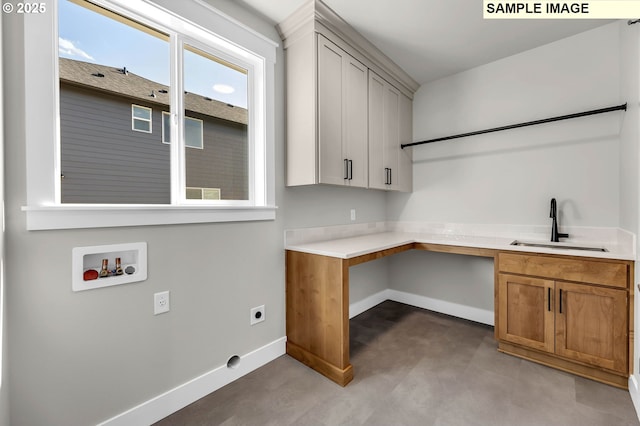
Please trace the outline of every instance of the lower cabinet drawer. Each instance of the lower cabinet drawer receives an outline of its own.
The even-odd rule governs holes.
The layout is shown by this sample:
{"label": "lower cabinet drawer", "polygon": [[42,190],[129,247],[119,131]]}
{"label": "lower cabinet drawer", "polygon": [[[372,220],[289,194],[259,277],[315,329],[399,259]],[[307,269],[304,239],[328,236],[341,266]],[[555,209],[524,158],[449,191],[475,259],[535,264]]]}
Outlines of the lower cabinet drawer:
{"label": "lower cabinet drawer", "polygon": [[630,268],[627,262],[592,259],[566,258],[532,254],[501,253],[498,256],[498,270],[502,272],[554,279],[602,285],[623,288],[627,288]]}

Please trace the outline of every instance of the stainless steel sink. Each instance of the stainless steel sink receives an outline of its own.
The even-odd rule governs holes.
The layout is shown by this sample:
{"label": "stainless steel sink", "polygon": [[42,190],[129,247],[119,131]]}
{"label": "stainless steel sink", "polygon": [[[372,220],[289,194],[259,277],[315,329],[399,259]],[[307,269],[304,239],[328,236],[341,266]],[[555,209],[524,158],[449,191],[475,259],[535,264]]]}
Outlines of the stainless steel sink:
{"label": "stainless steel sink", "polygon": [[515,240],[509,245],[520,246],[549,248],[553,249],[578,250],[592,251],[601,252],[606,252],[609,251],[605,248],[601,247],[581,246],[567,245],[560,243],[561,244],[530,242]]}

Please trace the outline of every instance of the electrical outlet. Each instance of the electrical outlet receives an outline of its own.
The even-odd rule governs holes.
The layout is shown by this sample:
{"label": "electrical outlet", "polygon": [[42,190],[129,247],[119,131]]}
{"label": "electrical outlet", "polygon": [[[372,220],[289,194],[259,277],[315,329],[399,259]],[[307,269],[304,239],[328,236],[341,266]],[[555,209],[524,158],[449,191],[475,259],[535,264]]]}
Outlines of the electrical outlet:
{"label": "electrical outlet", "polygon": [[356,211],[355,209],[351,209],[350,213],[350,217],[351,221],[355,221],[356,219]]}
{"label": "electrical outlet", "polygon": [[170,291],[163,291],[165,292],[154,293],[154,315],[156,315],[170,311]]}
{"label": "electrical outlet", "polygon": [[265,320],[265,307],[266,306],[262,305],[261,306],[255,307],[250,310],[250,325],[254,325],[261,322]]}

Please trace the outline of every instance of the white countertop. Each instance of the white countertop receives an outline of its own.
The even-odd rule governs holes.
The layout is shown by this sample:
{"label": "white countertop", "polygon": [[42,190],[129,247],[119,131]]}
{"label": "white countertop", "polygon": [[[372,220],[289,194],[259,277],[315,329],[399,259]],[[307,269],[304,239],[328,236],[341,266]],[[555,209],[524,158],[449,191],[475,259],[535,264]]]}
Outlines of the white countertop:
{"label": "white countertop", "polygon": [[[625,260],[635,260],[634,241],[628,241],[578,242],[570,242],[551,243],[547,240],[501,237],[492,237],[472,235],[459,235],[413,232],[386,231],[320,241],[285,243],[285,249],[289,250],[340,258],[347,259],[412,243],[427,243],[466,247],[539,253]],[[554,248],[542,247],[514,246],[510,244],[517,239],[523,241],[554,245]],[[606,252],[564,248],[568,246],[593,246],[607,248]]]}

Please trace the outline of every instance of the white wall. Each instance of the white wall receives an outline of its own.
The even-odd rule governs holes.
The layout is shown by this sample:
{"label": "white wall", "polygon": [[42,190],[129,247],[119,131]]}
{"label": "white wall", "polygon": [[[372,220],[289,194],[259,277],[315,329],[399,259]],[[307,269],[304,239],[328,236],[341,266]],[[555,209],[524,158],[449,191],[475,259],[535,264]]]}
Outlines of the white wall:
{"label": "white wall", "polygon": [[638,215],[639,209],[639,190],[640,186],[638,169],[639,159],[638,143],[640,136],[639,104],[640,100],[640,25],[628,25],[622,21],[619,25],[620,33],[620,48],[621,102],[627,102],[628,108],[622,123],[620,136],[620,227],[621,227],[637,234],[639,221]]}
{"label": "white wall", "polygon": [[[8,379],[9,368],[8,367],[8,357],[6,325],[6,298],[4,295],[4,234],[4,230],[0,228],[0,358],[2,361],[0,363],[0,426],[9,426],[9,402]],[[0,115],[0,204],[0,221],[2,216],[4,200],[4,132],[3,119]],[[4,108],[2,84],[2,58],[0,58],[0,114]],[[2,43],[2,31],[3,27],[2,22],[2,17],[0,17],[0,46]]]}
{"label": "white wall", "polygon": [[[625,116],[621,130],[620,166],[621,192],[620,226],[638,235],[640,208],[639,201],[640,197],[640,185],[638,171],[640,161],[638,145],[640,140],[640,25],[628,26],[624,21],[620,25],[620,38],[621,52],[620,56],[621,86],[621,98],[628,102],[628,110]],[[629,388],[637,409],[640,408],[640,390],[636,387],[640,381],[639,365],[640,345],[640,339],[637,334],[634,340],[634,356],[631,361],[634,367],[634,375]],[[636,276],[633,282],[634,300],[635,329],[638,330],[638,318],[640,314],[640,292],[635,284],[639,282],[640,270],[636,264]],[[640,253],[640,247],[636,247],[636,253]]]}
{"label": "white wall", "polygon": [[[475,223],[549,224],[549,199],[555,196],[564,215],[563,224],[571,225],[618,226],[619,219],[618,134],[622,112],[430,144],[414,147],[414,190],[413,194],[390,196],[389,218],[404,220],[426,220]],[[414,137],[416,141],[614,105],[619,102],[619,77],[617,24],[612,24],[421,86],[414,100]]]}
{"label": "white wall", "polygon": [[[393,194],[388,196],[388,219],[393,220],[503,224],[548,225],[550,230],[549,203],[553,196],[558,200],[560,226],[571,225],[616,227],[620,225],[620,157],[619,136],[622,111],[595,116],[414,147],[414,191],[410,194]],[[414,100],[414,141],[422,140],[620,104],[619,39],[618,23],[614,23],[424,85],[419,89]],[[390,275],[403,277],[391,283],[393,288],[456,303],[467,303],[480,309],[493,310],[493,299],[484,297],[493,287],[492,261],[478,258],[469,266],[468,259],[447,255],[418,253],[426,257],[417,269],[408,267],[417,263],[410,254],[392,257]],[[458,284],[467,282],[466,290]]]}
{"label": "white wall", "polygon": [[[284,206],[277,214],[282,215],[286,229],[292,229],[318,226],[385,221],[386,198],[383,191],[323,186],[309,186],[284,188]],[[354,304],[388,288],[388,259],[385,258],[351,267],[349,272],[350,304]],[[353,223],[349,217],[351,209],[355,209],[357,220]]]}
{"label": "white wall", "polygon": [[[12,108],[5,110],[7,193],[7,232],[6,236],[8,332],[10,424],[14,426],[51,424],[82,425],[99,423],[205,373],[224,365],[232,354],[244,355],[285,336],[283,232],[285,228],[349,223],[349,208],[357,208],[359,222],[385,220],[385,196],[383,192],[334,188],[284,188],[284,52],[279,46],[276,68],[276,202],[279,206],[276,221],[56,231],[27,231],[21,206],[26,205],[24,131],[24,76],[22,52],[23,15],[4,14],[3,58],[5,67],[5,100]],[[148,245],[148,278],[145,282],[76,293],[71,292],[71,251],[74,246],[146,241]],[[229,0],[209,0],[212,5],[270,38],[280,42],[273,24]],[[374,263],[357,274],[357,297],[364,297],[386,283],[386,276],[374,273],[381,267]],[[156,316],[152,314],[153,292],[171,290],[171,313]],[[249,308],[266,304],[267,320],[257,326],[249,327]],[[181,2],[157,0],[168,8],[178,10]]]}

